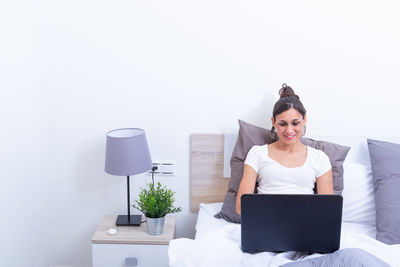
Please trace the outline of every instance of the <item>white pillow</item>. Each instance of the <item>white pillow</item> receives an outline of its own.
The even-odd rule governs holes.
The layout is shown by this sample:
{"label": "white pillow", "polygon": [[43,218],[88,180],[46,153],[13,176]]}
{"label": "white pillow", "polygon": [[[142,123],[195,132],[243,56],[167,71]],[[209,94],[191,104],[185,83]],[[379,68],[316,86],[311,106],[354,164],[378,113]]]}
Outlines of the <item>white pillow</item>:
{"label": "white pillow", "polygon": [[218,202],[216,203],[211,203],[207,204],[203,203],[200,204],[199,209],[198,215],[195,227],[196,232],[195,237],[195,239],[199,239],[201,237],[206,233],[212,231],[222,228],[225,225],[230,223],[228,222],[223,219],[218,219],[213,216],[220,211],[222,207],[223,203],[224,202]]}
{"label": "white pillow", "polygon": [[376,214],[375,207],[374,193],[372,175],[370,166],[356,163],[345,163],[343,164],[344,170],[344,189],[342,194],[343,196],[343,214],[342,221],[372,225],[376,225],[375,218]]}

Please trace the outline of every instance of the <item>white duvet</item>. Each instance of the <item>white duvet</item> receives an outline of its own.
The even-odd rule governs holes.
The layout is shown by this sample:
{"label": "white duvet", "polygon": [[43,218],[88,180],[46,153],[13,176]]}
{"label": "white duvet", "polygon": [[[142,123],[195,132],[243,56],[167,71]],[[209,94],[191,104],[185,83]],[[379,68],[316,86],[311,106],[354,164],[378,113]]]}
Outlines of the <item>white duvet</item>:
{"label": "white duvet", "polygon": [[[208,210],[204,209],[200,209],[198,222],[196,226],[196,239],[179,238],[171,241],[169,245],[169,263],[171,267],[187,267],[240,266],[279,266],[294,261],[322,256],[323,254],[314,254],[308,255],[298,252],[286,252],[278,253],[268,252],[253,254],[243,253],[240,247],[241,241],[240,228],[239,224],[228,223],[223,220],[219,220],[210,215],[215,214],[213,209]],[[400,266],[400,245],[387,245],[374,239],[374,234],[370,226],[347,223],[343,223],[342,228],[340,249],[349,248],[360,248],[375,256],[393,266]]]}

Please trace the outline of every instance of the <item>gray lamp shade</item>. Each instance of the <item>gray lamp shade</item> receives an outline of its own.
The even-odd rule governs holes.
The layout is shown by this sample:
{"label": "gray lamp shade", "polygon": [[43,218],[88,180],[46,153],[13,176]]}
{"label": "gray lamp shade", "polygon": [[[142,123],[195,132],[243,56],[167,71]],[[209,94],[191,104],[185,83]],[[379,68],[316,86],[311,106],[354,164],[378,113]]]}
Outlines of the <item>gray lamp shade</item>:
{"label": "gray lamp shade", "polygon": [[123,128],[110,131],[107,134],[106,148],[105,165],[105,172],[106,172],[112,175],[126,176],[144,173],[152,168],[152,162],[144,130],[137,128]]}

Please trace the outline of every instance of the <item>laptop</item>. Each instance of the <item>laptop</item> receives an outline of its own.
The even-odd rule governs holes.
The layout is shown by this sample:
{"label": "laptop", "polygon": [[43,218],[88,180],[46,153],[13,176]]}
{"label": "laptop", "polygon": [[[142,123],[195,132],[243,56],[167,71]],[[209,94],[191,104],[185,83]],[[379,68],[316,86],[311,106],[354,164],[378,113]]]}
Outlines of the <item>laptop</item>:
{"label": "laptop", "polygon": [[252,253],[268,251],[274,252],[287,251],[303,251],[310,252],[329,253],[338,250],[340,245],[340,238],[343,200],[342,196],[336,195],[294,195],[272,194],[244,194],[241,198],[241,247],[243,252]]}

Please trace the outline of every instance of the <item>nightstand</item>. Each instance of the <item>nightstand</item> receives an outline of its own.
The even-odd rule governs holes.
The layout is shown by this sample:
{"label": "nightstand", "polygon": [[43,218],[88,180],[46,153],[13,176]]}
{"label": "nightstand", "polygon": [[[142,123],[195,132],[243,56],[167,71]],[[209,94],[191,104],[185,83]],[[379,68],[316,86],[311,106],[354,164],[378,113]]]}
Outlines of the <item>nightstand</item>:
{"label": "nightstand", "polygon": [[[97,230],[92,237],[92,259],[93,267],[123,267],[127,266],[148,267],[169,266],[168,257],[168,247],[169,241],[175,237],[176,216],[166,216],[164,227],[163,234],[159,235],[153,235],[147,234],[145,222],[138,226],[115,226],[117,215],[105,215]],[[111,228],[116,228],[119,232],[115,235],[110,235],[106,232]]]}

